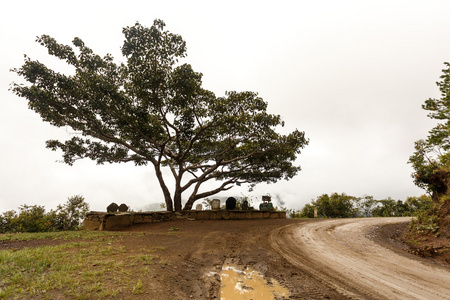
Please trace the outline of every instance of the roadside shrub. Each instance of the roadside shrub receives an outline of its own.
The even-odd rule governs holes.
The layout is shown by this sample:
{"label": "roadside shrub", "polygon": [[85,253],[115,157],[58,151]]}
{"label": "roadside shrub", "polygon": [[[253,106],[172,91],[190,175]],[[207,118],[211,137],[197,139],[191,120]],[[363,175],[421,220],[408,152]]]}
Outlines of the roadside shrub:
{"label": "roadside shrub", "polygon": [[344,193],[340,194],[336,193],[330,194],[332,195],[324,194],[320,196],[315,200],[312,200],[311,204],[306,204],[302,210],[300,214],[301,217],[314,218],[314,210],[317,209],[318,213],[318,217],[323,218],[341,218],[356,217],[358,214],[355,208],[354,204],[357,198],[352,196],[347,195]]}
{"label": "roadside shrub", "polygon": [[314,218],[314,211],[315,207],[314,206],[310,204],[306,204],[303,208],[300,213],[300,218]]}
{"label": "roadside shrub", "polygon": [[81,195],[77,195],[75,196],[69,197],[66,203],[62,205],[58,205],[56,212],[51,211],[53,226],[54,230],[75,230],[79,229],[86,214],[89,210],[89,204],[86,203]]}
{"label": "roadside shrub", "polygon": [[389,197],[387,199],[377,200],[370,196],[359,197],[349,196],[344,193],[340,194],[334,193],[330,195],[326,194],[319,196],[316,200],[312,200],[310,204],[306,204],[300,212],[299,217],[304,218],[314,218],[314,209],[318,209],[318,217],[323,218],[337,218],[360,217],[390,217],[413,216],[419,217],[426,212],[432,207],[433,202],[429,196],[423,195],[419,197],[408,197],[406,201],[396,200]]}
{"label": "roadside shrub", "polygon": [[83,197],[79,195],[75,196],[69,197],[67,202],[62,205],[58,205],[56,210],[52,210],[46,214],[44,206],[34,205],[33,206],[25,205],[20,206],[18,212],[13,210],[5,212],[0,216],[0,233],[31,232],[44,232],[51,231],[74,230],[79,229],[87,211],[89,210],[89,205],[85,202]]}
{"label": "roadside shrub", "polygon": [[45,207],[38,205],[28,206],[30,205],[23,205],[19,207],[19,213],[17,219],[16,225],[17,227],[15,231],[18,232],[38,232],[51,231],[51,222],[49,219],[47,214],[45,214]]}
{"label": "roadside shrub", "polygon": [[438,205],[434,205],[427,210],[421,210],[416,214],[416,218],[410,223],[409,230],[412,233],[416,233],[420,235],[432,233],[433,235],[439,231],[439,218],[437,214],[438,212]]}
{"label": "roadside shrub", "polygon": [[283,207],[279,210],[281,211],[285,211],[287,216],[287,218],[294,219],[300,218],[302,217],[301,212],[300,210],[291,209],[285,208],[287,207]]}
{"label": "roadside shrub", "polygon": [[11,211],[7,211],[0,215],[0,233],[12,232],[14,231],[13,229],[17,227],[18,216],[16,211],[12,210]]}

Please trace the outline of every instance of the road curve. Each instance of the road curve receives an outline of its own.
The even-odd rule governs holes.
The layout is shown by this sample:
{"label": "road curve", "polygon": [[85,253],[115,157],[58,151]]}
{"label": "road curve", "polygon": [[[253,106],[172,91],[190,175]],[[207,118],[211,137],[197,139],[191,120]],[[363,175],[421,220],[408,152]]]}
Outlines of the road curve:
{"label": "road curve", "polygon": [[397,254],[381,246],[366,238],[366,234],[371,227],[382,225],[410,221],[410,218],[359,218],[357,219],[332,219],[288,225],[272,231],[270,238],[270,242],[273,248],[291,263],[312,275],[344,296],[353,299],[450,299],[450,271],[446,268],[435,266],[425,265],[418,261]]}

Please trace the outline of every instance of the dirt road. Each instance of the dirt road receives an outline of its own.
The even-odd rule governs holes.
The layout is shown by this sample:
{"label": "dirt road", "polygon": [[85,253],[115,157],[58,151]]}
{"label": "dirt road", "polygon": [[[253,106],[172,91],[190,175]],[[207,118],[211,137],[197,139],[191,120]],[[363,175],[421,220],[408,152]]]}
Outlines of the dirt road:
{"label": "dirt road", "polygon": [[[223,282],[221,273],[226,269],[238,269],[240,275],[245,268],[257,271],[272,287],[275,281],[288,291],[289,295],[270,297],[270,292],[267,299],[331,299],[335,300],[356,299],[450,299],[450,268],[438,266],[432,259],[416,257],[401,249],[406,245],[390,244],[399,227],[400,235],[404,228],[396,225],[373,231],[372,227],[387,223],[407,222],[409,219],[389,218],[370,219],[295,220],[291,219],[190,221],[186,219],[135,226],[107,241],[86,239],[66,240],[47,239],[23,241],[0,241],[0,251],[13,249],[19,252],[22,248],[58,245],[77,241],[80,247],[66,249],[72,255],[90,249],[106,250],[105,262],[114,261],[118,268],[104,267],[101,279],[97,282],[103,290],[114,290],[118,299],[247,299],[247,291],[260,289],[249,284],[236,292],[245,293],[239,297],[224,297],[222,293],[228,287],[238,285]],[[65,291],[57,289],[46,295],[30,295],[29,299],[40,298],[65,299]],[[127,281],[143,283],[138,294],[123,284]],[[87,264],[84,271],[97,272],[101,269],[101,264]],[[95,291],[85,291],[87,298],[103,298]],[[366,235],[373,237],[376,242],[367,239]],[[74,274],[74,281],[80,276],[78,272]],[[51,274],[51,268],[45,272]],[[252,299],[264,299],[258,296]]]}
{"label": "dirt road", "polygon": [[338,219],[292,224],[276,229],[271,234],[269,240],[274,249],[292,264],[307,272],[330,288],[335,290],[343,296],[354,299],[450,299],[450,273],[448,268],[426,264],[395,253],[369,240],[366,236],[371,227],[391,223],[408,222],[411,218],[367,218],[363,219]]}

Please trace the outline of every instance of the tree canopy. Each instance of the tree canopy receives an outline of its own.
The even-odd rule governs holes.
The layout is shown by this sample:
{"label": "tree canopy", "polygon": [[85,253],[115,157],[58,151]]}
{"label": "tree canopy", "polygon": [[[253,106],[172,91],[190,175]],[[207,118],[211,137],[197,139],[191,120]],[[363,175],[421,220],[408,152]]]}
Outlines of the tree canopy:
{"label": "tree canopy", "polygon": [[[432,197],[434,204],[429,210],[424,213],[422,218],[417,219],[419,224],[411,228],[418,234],[431,234],[435,237],[439,237],[443,240],[450,238],[450,129],[450,63],[445,62],[446,69],[442,70],[443,74],[440,77],[441,81],[437,82],[441,94],[441,98],[431,98],[426,101],[422,108],[430,112],[427,116],[438,121],[437,125],[429,131],[427,138],[415,142],[415,151],[409,160],[415,171],[412,175],[416,185],[426,190]],[[431,230],[423,231],[422,228],[434,228]]]}
{"label": "tree canopy", "polygon": [[438,124],[430,130],[427,138],[415,142],[415,151],[409,160],[415,171],[413,175],[416,185],[427,190],[433,197],[436,201],[442,195],[446,194],[450,185],[448,180],[450,172],[450,63],[445,62],[446,69],[442,70],[441,81],[437,82],[441,94],[441,98],[431,98],[426,101],[422,108],[430,112],[428,116],[433,119],[439,120]]}
{"label": "tree canopy", "polygon": [[[75,70],[74,74],[68,75],[56,72],[38,61],[26,57],[22,68],[12,69],[32,85],[12,84],[14,94],[28,99],[29,107],[40,115],[44,121],[58,127],[70,126],[77,134],[67,141],[48,140],[46,146],[53,150],[62,150],[64,162],[71,165],[78,159],[89,158],[100,164],[107,163],[133,162],[137,165],[152,164],[164,196],[167,209],[180,211],[182,207],[182,193],[188,193],[184,209],[190,209],[195,201],[229,189],[237,183],[248,183],[251,189],[257,183],[291,179],[301,170],[294,163],[300,151],[308,142],[304,133],[297,130],[285,135],[276,132],[277,127],[284,126],[281,116],[267,113],[267,103],[254,92],[227,92],[221,98],[202,87],[202,74],[194,71],[190,64],[182,64],[178,61],[186,56],[186,44],[181,36],[166,31],[164,22],[156,19],[150,28],[137,24],[123,29],[125,40],[121,50],[126,62],[117,65],[109,53],[103,57],[96,54],[78,37],[73,40],[74,48],[59,43],[48,35],[39,36],[36,41],[48,49],[49,54],[63,60]],[[169,168],[175,182],[175,189],[171,192],[163,175],[163,168]],[[214,180],[218,181],[213,188],[202,189],[204,184]]]}

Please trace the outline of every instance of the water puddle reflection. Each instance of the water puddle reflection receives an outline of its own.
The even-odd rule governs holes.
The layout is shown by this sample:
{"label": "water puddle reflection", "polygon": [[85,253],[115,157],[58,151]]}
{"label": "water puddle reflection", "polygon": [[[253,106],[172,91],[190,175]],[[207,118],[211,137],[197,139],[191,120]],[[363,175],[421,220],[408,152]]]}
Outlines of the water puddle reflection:
{"label": "water puddle reflection", "polygon": [[220,273],[221,283],[221,300],[236,300],[240,299],[251,300],[249,299],[257,300],[282,299],[283,297],[287,298],[289,295],[289,291],[274,280],[266,281],[261,273],[258,272],[249,268],[242,268],[232,264],[224,264]]}

